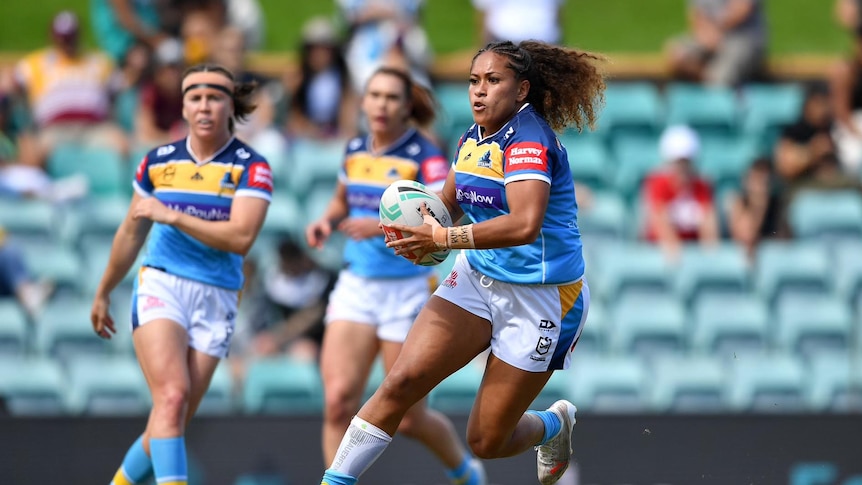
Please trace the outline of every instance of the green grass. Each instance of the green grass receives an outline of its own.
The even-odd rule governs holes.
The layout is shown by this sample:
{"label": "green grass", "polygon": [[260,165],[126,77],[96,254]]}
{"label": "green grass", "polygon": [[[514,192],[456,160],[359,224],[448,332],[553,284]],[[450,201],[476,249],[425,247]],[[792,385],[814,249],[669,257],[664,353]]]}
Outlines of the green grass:
{"label": "green grass", "polygon": [[[659,52],[666,38],[685,31],[684,0],[570,0],[565,8],[565,39],[568,44],[602,52]],[[846,51],[849,44],[847,35],[839,30],[832,18],[832,0],[772,0],[766,2],[770,26],[771,51],[778,54],[795,53],[838,53]],[[48,24],[53,13],[67,7],[80,15],[85,26],[89,26],[88,13],[90,0],[0,0],[0,51],[25,51],[43,46],[48,41]],[[438,54],[473,48],[478,45],[477,22],[469,0],[429,0],[426,4],[423,21],[429,33],[433,47]],[[302,21],[314,15],[334,15],[333,0],[259,0],[267,16],[265,51],[292,51],[298,43]],[[85,43],[93,45],[91,33],[85,28]]]}

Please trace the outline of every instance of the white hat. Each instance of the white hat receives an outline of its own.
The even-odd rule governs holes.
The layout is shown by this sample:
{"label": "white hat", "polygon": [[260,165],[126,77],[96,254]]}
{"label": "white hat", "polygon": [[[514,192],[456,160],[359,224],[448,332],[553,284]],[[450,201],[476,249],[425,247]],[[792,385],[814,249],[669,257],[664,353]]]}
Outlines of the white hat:
{"label": "white hat", "polygon": [[692,160],[696,158],[700,149],[700,142],[698,134],[691,128],[685,125],[675,125],[667,128],[661,136],[659,143],[660,154],[663,160],[668,161],[683,159]]}

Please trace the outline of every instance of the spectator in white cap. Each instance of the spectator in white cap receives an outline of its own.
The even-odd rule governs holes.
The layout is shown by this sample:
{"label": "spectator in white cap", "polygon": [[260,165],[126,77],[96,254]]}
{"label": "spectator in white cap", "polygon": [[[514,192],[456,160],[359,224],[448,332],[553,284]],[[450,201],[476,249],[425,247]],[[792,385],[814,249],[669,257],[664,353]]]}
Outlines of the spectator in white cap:
{"label": "spectator in white cap", "polygon": [[714,243],[719,238],[718,220],[713,201],[713,191],[711,185],[697,174],[694,162],[700,152],[700,141],[696,132],[688,126],[681,125],[668,127],[662,135],[659,144],[660,153],[665,163],[656,171],[648,176],[644,182],[643,197],[645,212],[644,239],[659,244],[671,260],[676,260],[684,243],[689,242]]}

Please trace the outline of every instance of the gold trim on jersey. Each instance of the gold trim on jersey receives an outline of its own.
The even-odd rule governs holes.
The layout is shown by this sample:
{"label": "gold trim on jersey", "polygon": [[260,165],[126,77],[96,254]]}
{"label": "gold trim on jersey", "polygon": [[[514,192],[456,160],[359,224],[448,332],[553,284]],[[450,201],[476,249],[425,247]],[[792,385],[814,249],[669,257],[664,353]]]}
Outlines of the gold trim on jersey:
{"label": "gold trim on jersey", "polygon": [[468,138],[462,145],[458,153],[458,158],[455,167],[458,172],[465,173],[485,178],[500,180],[504,178],[503,152],[498,143],[494,142],[478,145],[476,140],[472,138]]}
{"label": "gold trim on jersey", "polygon": [[389,156],[381,156],[377,157],[367,152],[358,152],[347,155],[345,162],[345,172],[350,182],[357,183],[379,184],[388,186],[392,181],[405,179],[414,180],[418,177],[419,163],[411,159]]}

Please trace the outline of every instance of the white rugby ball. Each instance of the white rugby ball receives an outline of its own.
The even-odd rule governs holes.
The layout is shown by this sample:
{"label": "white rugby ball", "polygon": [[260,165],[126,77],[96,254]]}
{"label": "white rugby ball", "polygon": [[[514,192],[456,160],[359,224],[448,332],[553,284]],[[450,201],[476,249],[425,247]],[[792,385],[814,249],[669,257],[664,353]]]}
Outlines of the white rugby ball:
{"label": "white rugby ball", "polygon": [[[428,212],[444,227],[449,227],[453,224],[451,217],[445,205],[439,197],[420,182],[409,180],[399,180],[391,184],[384,192],[380,200],[379,213],[386,237],[390,241],[408,237],[410,233],[398,231],[388,227],[392,224],[399,224],[409,226],[420,226],[424,223],[421,208],[424,202],[427,206]],[[449,248],[441,251],[429,253],[420,258],[415,254],[404,255],[407,259],[416,260],[417,265],[430,266],[439,264],[445,260],[450,252]]]}

